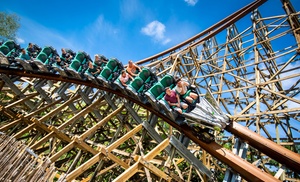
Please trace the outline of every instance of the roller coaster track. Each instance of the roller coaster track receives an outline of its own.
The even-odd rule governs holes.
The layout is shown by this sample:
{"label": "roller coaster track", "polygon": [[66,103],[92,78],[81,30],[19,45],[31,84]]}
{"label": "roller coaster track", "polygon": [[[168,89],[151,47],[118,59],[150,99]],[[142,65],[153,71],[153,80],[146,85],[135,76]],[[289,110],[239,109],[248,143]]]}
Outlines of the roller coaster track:
{"label": "roller coaster track", "polygon": [[[203,88],[210,87],[222,109],[230,114],[233,121],[226,129],[230,137],[216,135],[216,142],[206,143],[201,141],[187,125],[180,126],[158,110],[127,95],[120,90],[110,89],[95,82],[62,76],[57,74],[19,69],[1,64],[0,70],[1,76],[0,88],[1,98],[1,120],[0,131],[20,141],[36,154],[49,159],[48,178],[70,181],[74,179],[83,181],[104,180],[124,181],[129,180],[154,181],[159,180],[172,181],[186,181],[194,179],[205,181],[215,179],[218,174],[224,174],[227,181],[233,181],[241,177],[248,181],[277,181],[284,180],[297,181],[300,170],[299,139],[292,135],[299,135],[299,109],[300,100],[296,98],[299,91],[300,74],[296,71],[299,67],[299,51],[300,39],[299,12],[297,13],[289,1],[282,1],[286,14],[268,18],[262,18],[256,9],[266,1],[255,1],[206,30],[190,39],[164,52],[137,62],[142,66],[150,67],[159,77],[171,72],[186,77],[198,88],[202,96],[206,94]],[[251,24],[255,29],[246,29],[240,33],[237,30],[238,21],[251,13]],[[293,36],[288,45],[277,46],[272,43],[287,37],[288,34]],[[225,43],[217,44],[217,36],[227,30]],[[9,142],[0,144],[0,155],[9,150],[5,146],[9,146]],[[296,81],[290,87],[285,88],[283,81]],[[11,172],[17,171],[17,167],[10,167]],[[288,61],[281,62],[279,58],[284,58]],[[226,144],[230,145],[230,150],[225,148]],[[15,165],[15,158],[9,162]],[[0,172],[3,177],[9,173]],[[272,130],[269,126],[275,126]],[[273,33],[281,29],[278,33]]]}

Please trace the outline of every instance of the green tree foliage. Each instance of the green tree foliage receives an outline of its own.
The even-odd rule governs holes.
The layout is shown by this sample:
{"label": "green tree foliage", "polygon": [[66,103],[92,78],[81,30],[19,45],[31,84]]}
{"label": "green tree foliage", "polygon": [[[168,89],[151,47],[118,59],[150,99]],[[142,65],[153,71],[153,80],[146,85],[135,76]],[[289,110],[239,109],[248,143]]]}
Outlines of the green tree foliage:
{"label": "green tree foliage", "polygon": [[21,19],[15,14],[9,14],[4,12],[0,12],[0,40],[4,41],[8,39],[10,39],[14,40],[16,36],[16,33],[20,26],[19,20]]}

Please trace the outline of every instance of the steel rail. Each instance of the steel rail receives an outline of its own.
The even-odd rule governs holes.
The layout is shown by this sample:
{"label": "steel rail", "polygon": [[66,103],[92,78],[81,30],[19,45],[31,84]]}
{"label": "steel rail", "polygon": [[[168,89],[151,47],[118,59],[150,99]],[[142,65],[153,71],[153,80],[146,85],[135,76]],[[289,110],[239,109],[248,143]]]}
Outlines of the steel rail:
{"label": "steel rail", "polygon": [[294,171],[298,173],[300,173],[300,154],[296,153],[281,146],[272,141],[261,136],[236,122],[233,122],[230,126],[226,128],[226,130],[237,136],[242,139],[249,144],[278,162],[284,164],[289,168]]}
{"label": "steel rail", "polygon": [[[64,77],[56,74],[40,72],[19,70],[17,69],[6,68],[0,67],[0,73],[8,75],[12,75],[24,77],[38,78],[50,80],[66,82],[83,85],[95,88],[109,92],[117,95],[133,102],[141,106],[150,111],[183,133],[188,137],[213,156],[219,160],[226,164],[241,175],[245,179],[251,181],[276,181],[278,180],[271,175],[262,171],[262,170],[226,149],[214,142],[209,143],[209,144],[202,141],[195,136],[189,127],[185,126],[180,126],[174,122],[168,117],[160,112],[154,109],[149,103],[145,104],[117,90],[113,90],[106,87],[101,86],[90,81],[86,81],[74,78]],[[251,145],[267,155],[273,156],[276,159],[281,158],[285,158],[286,150],[285,148],[275,144],[270,145],[269,142],[273,142],[259,135],[242,126],[237,127],[237,123],[232,123],[234,124],[228,126],[226,130],[231,132],[237,136],[242,138],[247,141],[251,141]],[[290,160],[280,160],[282,163],[293,170],[300,169],[300,163],[299,159],[294,158]],[[261,147],[267,142],[270,148],[265,148]],[[252,138],[257,138],[261,137],[261,138],[255,142],[252,141]],[[277,149],[282,152],[280,152],[274,153]],[[244,133],[238,132],[238,130],[244,131]],[[295,154],[289,157],[297,157]],[[239,129],[232,128],[234,127]]]}

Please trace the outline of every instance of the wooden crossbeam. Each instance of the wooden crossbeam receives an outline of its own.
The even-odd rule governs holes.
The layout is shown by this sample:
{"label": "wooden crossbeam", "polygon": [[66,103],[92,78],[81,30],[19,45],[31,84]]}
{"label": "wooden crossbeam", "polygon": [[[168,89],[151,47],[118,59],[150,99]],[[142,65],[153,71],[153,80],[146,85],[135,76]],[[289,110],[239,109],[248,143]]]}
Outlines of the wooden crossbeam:
{"label": "wooden crossbeam", "polygon": [[33,123],[29,125],[28,126],[17,133],[16,133],[13,137],[17,139],[24,135],[24,134],[28,132],[32,129],[34,128],[35,124],[36,123]]}
{"label": "wooden crossbeam", "polygon": [[[100,99],[86,108],[81,111],[71,118],[66,122],[62,125],[57,128],[52,126],[51,125],[50,130],[43,124],[41,123],[47,120],[50,117],[61,111],[61,109],[62,109],[68,105],[76,99],[79,98],[80,95],[76,95],[76,96],[70,99],[59,107],[55,109],[51,112],[46,115],[40,119],[38,120],[34,118],[30,119],[40,126],[48,129],[48,132],[49,134],[43,138],[33,145],[32,146],[31,145],[32,149],[36,149],[37,147],[41,145],[52,137],[53,137],[55,133],[58,137],[64,141],[66,141],[71,142],[72,140],[66,135],[61,132],[59,132],[72,122],[89,112],[96,105],[102,100]],[[94,149],[92,150],[91,151],[91,147],[87,147],[83,144],[79,146],[82,147],[85,149],[89,148],[87,150],[93,153],[96,153]]]}
{"label": "wooden crossbeam", "polygon": [[159,169],[151,163],[147,161],[145,161],[142,157],[140,161],[139,159],[139,163],[141,164],[148,169],[158,176],[166,180],[167,181],[171,181],[172,179],[172,177],[171,177]]}
{"label": "wooden crossbeam", "polygon": [[109,152],[110,152],[114,149],[116,148],[127,140],[142,129],[143,127],[142,123],[141,125],[140,123],[139,125],[127,133],[122,137],[110,145],[105,149]]}
{"label": "wooden crossbeam", "polygon": [[150,161],[152,159],[157,155],[168,146],[170,141],[168,137],[167,139],[166,139],[158,145],[152,150],[143,157],[144,160],[146,161]]}
{"label": "wooden crossbeam", "polygon": [[58,159],[64,154],[69,151],[75,146],[75,142],[73,141],[71,142],[66,146],[58,152],[51,157],[50,160],[52,162],[54,162]]}
{"label": "wooden crossbeam", "polygon": [[[89,168],[86,166],[91,166],[98,162],[99,161],[105,156],[122,166],[122,167],[126,169],[130,166],[116,156],[110,152],[125,141],[127,140],[135,134],[142,129],[143,125],[141,124],[140,124],[132,130],[115,142],[109,146],[105,148],[101,147],[99,150],[99,153],[95,154],[95,156],[93,157],[85,163],[83,164],[79,167],[69,174],[66,176],[67,180],[71,180],[76,178],[78,176],[83,172]],[[120,108],[124,108],[122,107],[118,108],[121,110]],[[115,115],[117,113],[116,111]]]}
{"label": "wooden crossbeam", "polygon": [[160,170],[152,164],[151,165],[150,160],[154,158],[157,155],[169,145],[169,140],[168,138],[166,139],[158,145],[146,155],[144,157],[140,157],[136,156],[136,158],[137,162],[120,175],[112,182],[122,182],[127,180],[131,177],[143,166],[150,170],[151,171],[158,176],[168,181],[170,181],[172,178]]}
{"label": "wooden crossbeam", "polygon": [[[46,106],[39,109],[24,116],[21,114],[17,114],[16,116],[20,119],[17,119],[5,125],[0,128],[0,131],[5,131],[10,128],[14,126],[18,123],[25,121],[27,123],[31,123],[33,122],[29,120],[29,118],[55,105],[56,104],[57,104],[62,101],[62,99],[58,99],[60,100],[57,100],[48,105],[46,105]],[[8,110],[6,108],[6,107],[2,109]]]}
{"label": "wooden crossbeam", "polygon": [[10,104],[4,107],[7,109],[11,108],[17,105],[30,99],[34,97],[39,95],[39,93],[35,92],[37,93],[32,93],[28,95],[25,96],[25,98],[20,99],[15,102]]}
{"label": "wooden crossbeam", "polygon": [[20,118],[18,119],[17,119],[5,125],[0,128],[0,131],[5,131],[13,126],[14,126],[20,122],[22,122],[22,119]]}
{"label": "wooden crossbeam", "polygon": [[57,114],[58,113],[64,108],[70,104],[74,102],[74,100],[78,99],[80,96],[81,95],[77,95],[71,98],[67,101],[64,102],[64,103],[53,110],[51,111],[47,114],[41,118],[40,117],[39,122],[41,122],[41,123],[46,121],[49,118]]}
{"label": "wooden crossbeam", "polygon": [[49,108],[50,108],[61,102],[63,99],[61,98],[57,100],[56,100],[51,103],[46,105],[46,106],[40,108],[24,116],[24,118],[29,118],[34,116],[37,115],[37,114],[42,112]]}
{"label": "wooden crossbeam", "polygon": [[105,124],[113,117],[123,110],[124,106],[124,105],[120,107],[104,118],[98,123],[91,128],[89,129],[81,135],[80,135],[79,139],[80,138],[83,140],[89,136],[90,135],[94,133],[99,128]]}
{"label": "wooden crossbeam", "polygon": [[47,141],[55,135],[55,134],[52,130],[51,132],[46,135],[46,136],[41,139],[36,143],[30,146],[30,148],[34,150]]}
{"label": "wooden crossbeam", "polygon": [[126,163],[120,159],[116,156],[109,152],[107,153],[107,157],[120,165],[125,169],[129,168],[130,166]]}
{"label": "wooden crossbeam", "polygon": [[90,159],[76,169],[74,170],[66,176],[66,180],[69,181],[73,180],[74,179],[85,171],[100,160],[106,155],[101,154],[103,153],[99,153],[95,155]]}
{"label": "wooden crossbeam", "polygon": [[83,109],[67,121],[58,127],[58,129],[62,130],[67,127],[67,126],[71,124],[77,120],[81,117],[88,113],[92,110],[94,110],[97,105],[102,101],[103,101],[104,98],[102,97],[100,98],[96,101],[95,101],[90,105],[87,107]]}
{"label": "wooden crossbeam", "polygon": [[126,181],[136,173],[137,173],[142,166],[139,162],[137,162],[134,164],[129,168],[115,179],[114,178],[113,182],[122,182]]}

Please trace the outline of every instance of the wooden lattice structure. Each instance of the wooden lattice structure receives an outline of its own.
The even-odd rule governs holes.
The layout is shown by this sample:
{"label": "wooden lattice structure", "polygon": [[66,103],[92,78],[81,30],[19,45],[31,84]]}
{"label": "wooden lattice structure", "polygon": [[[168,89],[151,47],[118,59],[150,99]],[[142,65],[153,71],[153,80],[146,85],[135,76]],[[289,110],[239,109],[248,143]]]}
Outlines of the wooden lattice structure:
{"label": "wooden lattice structure", "polygon": [[[300,35],[299,12],[296,11],[288,0],[282,0],[283,9],[282,14],[265,18],[259,11],[259,6],[267,6],[269,2],[255,1],[194,37],[161,53],[137,62],[139,65],[150,68],[159,77],[170,74],[188,78],[197,88],[201,96],[205,96],[208,87],[222,110],[230,115],[234,124],[228,127],[224,133],[215,132],[216,141],[210,144],[200,141],[190,133],[150,106],[134,99],[121,92],[100,86],[92,82],[62,77],[58,75],[16,70],[1,66],[0,99],[0,131],[14,139],[19,141],[35,155],[39,157],[39,161],[44,161],[49,181],[162,181],[203,181],[224,179],[231,181],[244,179],[249,181],[262,180],[269,181],[284,180],[299,181],[299,120],[300,100],[298,95],[300,91],[299,55]],[[245,133],[240,133],[234,128],[240,128]],[[5,62],[5,58],[1,56],[1,63]],[[256,137],[256,142],[250,139]]]}
{"label": "wooden lattice structure", "polygon": [[52,178],[53,178],[56,170],[53,163],[51,164],[48,157],[41,158],[35,154],[34,154],[32,150],[26,147],[22,142],[18,141],[13,138],[6,135],[0,132],[0,139],[1,143],[0,148],[0,155],[1,159],[0,164],[2,170],[0,171],[1,177],[1,181],[33,181],[40,182],[47,181]]}

